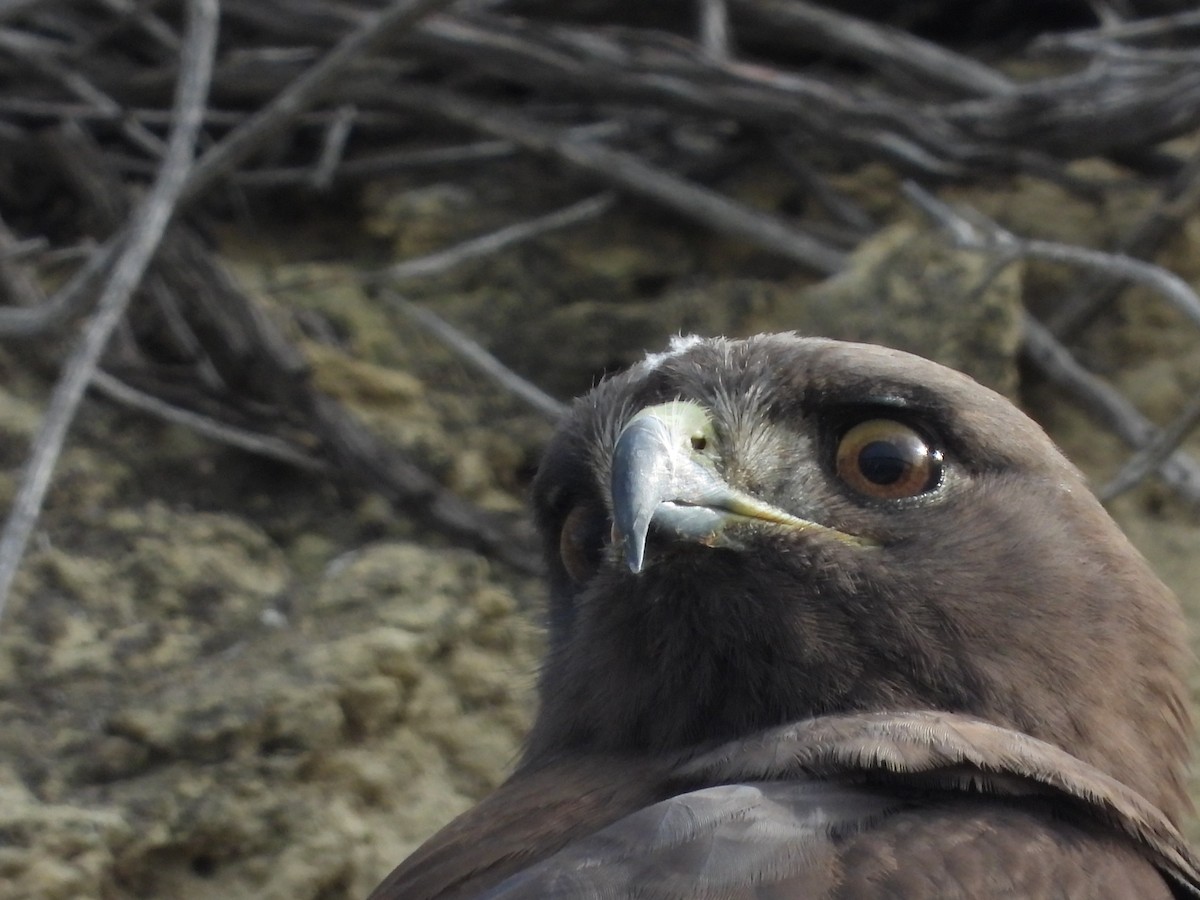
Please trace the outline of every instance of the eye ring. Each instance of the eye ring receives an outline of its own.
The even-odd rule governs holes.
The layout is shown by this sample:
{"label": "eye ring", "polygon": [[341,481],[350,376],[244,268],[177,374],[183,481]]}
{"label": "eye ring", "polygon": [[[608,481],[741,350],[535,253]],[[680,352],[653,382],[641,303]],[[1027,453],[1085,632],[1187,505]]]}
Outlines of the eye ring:
{"label": "eye ring", "polygon": [[845,431],[838,442],[835,457],[835,470],[838,477],[857,493],[874,499],[887,500],[905,499],[930,492],[941,483],[943,471],[943,456],[940,450],[930,446],[924,437],[914,429],[899,421],[879,418],[859,422]]}
{"label": "eye ring", "polygon": [[598,569],[603,558],[604,541],[609,529],[606,516],[593,504],[584,502],[575,505],[563,520],[559,532],[559,557],[568,576],[577,584],[587,581]]}

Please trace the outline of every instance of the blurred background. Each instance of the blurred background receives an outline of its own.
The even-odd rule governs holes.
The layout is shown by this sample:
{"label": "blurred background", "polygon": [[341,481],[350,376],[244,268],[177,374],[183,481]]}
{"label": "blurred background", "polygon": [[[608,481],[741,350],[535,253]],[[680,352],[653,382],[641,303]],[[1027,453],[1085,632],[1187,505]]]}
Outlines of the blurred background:
{"label": "blurred background", "polygon": [[409,850],[505,777],[531,715],[543,594],[525,492],[562,404],[681,333],[744,335],[780,329],[888,344],[955,366],[1017,401],[1058,440],[1194,619],[1200,609],[1200,114],[1200,16],[1192,3],[1148,0],[812,3],[790,0],[440,2],[428,0],[0,0],[0,709],[0,898],[361,898]]}

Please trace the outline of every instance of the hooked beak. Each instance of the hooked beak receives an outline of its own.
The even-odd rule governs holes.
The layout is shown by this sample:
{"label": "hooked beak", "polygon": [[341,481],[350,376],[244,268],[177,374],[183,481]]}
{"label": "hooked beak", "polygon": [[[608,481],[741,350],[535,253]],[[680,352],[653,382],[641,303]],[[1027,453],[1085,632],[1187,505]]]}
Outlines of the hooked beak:
{"label": "hooked beak", "polygon": [[823,532],[842,542],[871,547],[872,541],[797,517],[730,485],[718,473],[715,433],[708,412],[702,407],[690,401],[675,401],[643,409],[632,418],[618,437],[612,456],[611,483],[614,522],[628,566],[635,574],[643,569],[646,541],[650,527],[677,540],[717,547],[739,548],[741,544],[726,531],[731,525],[753,523],[794,531]]}

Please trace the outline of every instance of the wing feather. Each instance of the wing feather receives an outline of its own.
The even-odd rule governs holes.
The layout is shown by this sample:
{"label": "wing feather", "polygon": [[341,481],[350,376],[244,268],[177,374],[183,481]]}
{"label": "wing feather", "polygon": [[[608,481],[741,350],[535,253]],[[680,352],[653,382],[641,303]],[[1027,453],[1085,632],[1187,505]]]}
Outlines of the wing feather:
{"label": "wing feather", "polygon": [[886,817],[889,813],[912,805],[912,801],[867,788],[806,781],[724,785],[689,792],[633,813],[593,835],[576,842],[483,895],[490,900],[517,900],[521,898],[629,898],[640,896],[663,898],[725,898],[761,896],[756,891],[785,883],[803,883],[810,896],[822,897],[834,883],[837,870],[836,840]]}
{"label": "wing feather", "polygon": [[933,711],[826,716],[777,728],[680,760],[574,759],[518,775],[485,802],[451,824],[390,875],[372,899],[603,900],[754,900],[1041,896],[1063,888],[1065,897],[1200,897],[1200,865],[1167,817],[1134,791],[1057,747],[972,717]]}

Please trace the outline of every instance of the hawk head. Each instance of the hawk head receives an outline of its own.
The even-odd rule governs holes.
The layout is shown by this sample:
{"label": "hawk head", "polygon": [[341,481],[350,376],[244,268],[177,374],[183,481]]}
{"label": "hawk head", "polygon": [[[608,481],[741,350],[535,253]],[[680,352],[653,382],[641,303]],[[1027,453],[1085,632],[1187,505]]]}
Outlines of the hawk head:
{"label": "hawk head", "polygon": [[549,447],[534,486],[535,509],[551,572],[549,649],[540,678],[540,709],[522,764],[528,770],[571,752],[642,753],[700,748],[797,719],[838,712],[940,710],[970,714],[1053,743],[1125,782],[1177,820],[1188,805],[1184,783],[1190,731],[1184,700],[1185,629],[1179,606],[1093,497],[1081,476],[1034,423],[1000,396],[964,376],[920,358],[888,349],[782,334],[745,339],[687,339],[604,382],[576,402]]}

